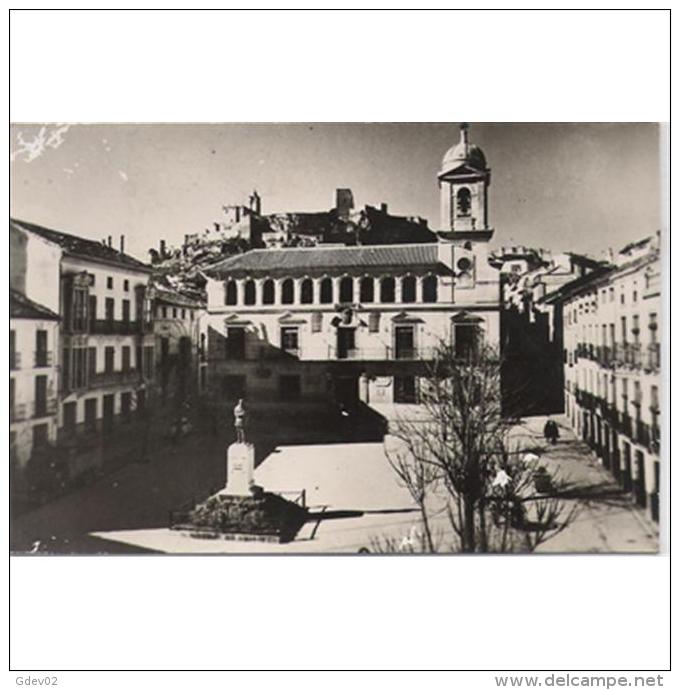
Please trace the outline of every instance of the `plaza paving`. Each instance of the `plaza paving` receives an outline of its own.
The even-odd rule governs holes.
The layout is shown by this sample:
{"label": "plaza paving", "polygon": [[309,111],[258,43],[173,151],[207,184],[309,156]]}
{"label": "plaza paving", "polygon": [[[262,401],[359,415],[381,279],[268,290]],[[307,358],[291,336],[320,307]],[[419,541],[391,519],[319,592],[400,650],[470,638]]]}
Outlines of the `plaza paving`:
{"label": "plaza paving", "polygon": [[[389,537],[399,542],[410,536],[413,528],[419,529],[419,515],[406,491],[398,482],[385,457],[382,443],[358,443],[350,444],[281,446],[275,449],[256,470],[256,482],[272,491],[297,493],[305,488],[312,519],[303,526],[295,541],[287,544],[197,539],[165,528],[98,532],[94,536],[140,548],[171,553],[356,553],[362,548],[374,549],[374,540]],[[619,488],[586,447],[561,423],[561,439],[557,446],[548,446],[541,458],[551,472],[558,472],[567,481],[579,507],[575,520],[567,529],[539,547],[538,553],[654,553],[658,547],[658,536],[655,527]],[[545,419],[533,418],[514,431],[516,439],[530,445],[543,444],[541,429]],[[446,517],[442,513],[433,520],[435,530],[446,528]]]}

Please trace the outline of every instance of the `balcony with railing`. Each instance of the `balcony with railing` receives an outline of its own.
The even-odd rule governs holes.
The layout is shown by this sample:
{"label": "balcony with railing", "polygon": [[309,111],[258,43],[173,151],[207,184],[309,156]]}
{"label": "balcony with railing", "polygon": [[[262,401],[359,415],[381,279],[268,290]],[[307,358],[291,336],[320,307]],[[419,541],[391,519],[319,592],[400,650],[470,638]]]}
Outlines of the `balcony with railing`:
{"label": "balcony with railing", "polygon": [[644,369],[648,372],[658,371],[660,368],[661,359],[660,354],[660,343],[653,343],[648,345],[647,349],[645,353]]}
{"label": "balcony with railing", "polygon": [[34,352],[34,365],[36,368],[47,367],[51,367],[53,362],[53,354],[51,351],[43,350],[38,350]]}
{"label": "balcony with railing", "polygon": [[28,415],[27,404],[16,404],[10,407],[10,422],[12,423],[26,420],[28,418],[27,413]]}
{"label": "balcony with railing", "polygon": [[148,332],[146,324],[151,322],[144,322],[128,320],[99,319],[90,321],[90,331],[92,334],[105,335],[131,335]]}
{"label": "balcony with railing", "polygon": [[140,378],[140,372],[134,368],[122,371],[113,371],[90,374],[88,382],[88,388],[94,388],[112,385],[116,385],[133,384],[138,382]]}
{"label": "balcony with railing", "polygon": [[626,413],[622,413],[620,417],[620,431],[624,434],[632,438],[633,434],[633,421],[631,416]]}
{"label": "balcony with railing", "polygon": [[36,400],[33,404],[33,417],[38,418],[55,415],[57,411],[57,402],[56,397],[44,400]]}

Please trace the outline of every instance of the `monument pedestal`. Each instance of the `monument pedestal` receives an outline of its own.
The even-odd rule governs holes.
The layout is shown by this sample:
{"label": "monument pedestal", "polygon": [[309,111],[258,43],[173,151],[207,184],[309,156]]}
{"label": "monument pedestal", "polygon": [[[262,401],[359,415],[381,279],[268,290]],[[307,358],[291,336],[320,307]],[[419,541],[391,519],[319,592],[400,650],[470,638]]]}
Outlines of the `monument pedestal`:
{"label": "monument pedestal", "polygon": [[219,492],[221,495],[238,496],[252,496],[251,490],[254,483],[253,477],[255,460],[255,452],[254,445],[250,443],[240,443],[236,442],[228,446],[226,454],[227,474],[227,481],[225,489]]}

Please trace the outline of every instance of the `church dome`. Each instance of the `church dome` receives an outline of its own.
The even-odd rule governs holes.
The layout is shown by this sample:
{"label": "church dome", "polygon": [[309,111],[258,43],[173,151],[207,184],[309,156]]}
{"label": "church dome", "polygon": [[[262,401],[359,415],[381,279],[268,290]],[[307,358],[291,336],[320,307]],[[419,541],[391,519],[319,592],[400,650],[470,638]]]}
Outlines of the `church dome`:
{"label": "church dome", "polygon": [[468,134],[468,124],[463,124],[460,129],[461,133],[460,141],[449,149],[444,156],[442,164],[442,171],[449,171],[465,164],[478,170],[482,171],[486,170],[486,159],[484,154],[479,147],[469,143]]}

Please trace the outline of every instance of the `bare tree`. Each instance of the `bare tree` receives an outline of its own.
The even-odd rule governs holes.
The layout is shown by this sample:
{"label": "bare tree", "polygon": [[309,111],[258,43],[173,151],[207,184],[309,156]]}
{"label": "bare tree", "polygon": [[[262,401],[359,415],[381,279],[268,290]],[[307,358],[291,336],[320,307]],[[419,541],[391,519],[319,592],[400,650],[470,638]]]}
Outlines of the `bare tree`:
{"label": "bare tree", "polygon": [[488,347],[471,347],[462,358],[450,345],[442,343],[437,349],[421,389],[420,399],[424,413],[421,419],[398,420],[389,431],[399,441],[386,443],[385,450],[393,469],[420,509],[428,550],[435,551],[428,503],[435,504],[434,495],[442,502],[452,531],[451,549],[468,553],[496,551],[534,550],[540,544],[563,529],[574,518],[574,509],[567,511],[564,501],[559,498],[557,477],[553,475],[553,491],[548,495],[538,493],[534,486],[534,475],[539,469],[538,459],[526,460],[527,449],[511,443],[511,433],[515,420],[504,417],[501,408],[500,363],[496,351]]}

